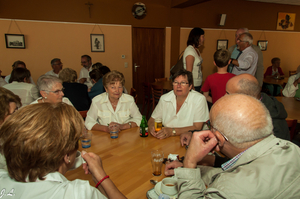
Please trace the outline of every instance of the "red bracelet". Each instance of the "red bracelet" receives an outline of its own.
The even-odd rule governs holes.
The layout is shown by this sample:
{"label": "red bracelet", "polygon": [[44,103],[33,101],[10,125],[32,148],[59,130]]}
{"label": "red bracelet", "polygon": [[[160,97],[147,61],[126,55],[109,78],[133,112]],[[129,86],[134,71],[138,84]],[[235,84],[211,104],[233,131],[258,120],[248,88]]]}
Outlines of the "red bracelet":
{"label": "red bracelet", "polygon": [[110,177],[108,175],[106,176],[99,181],[96,185],[95,187],[98,188],[98,186],[106,179]]}

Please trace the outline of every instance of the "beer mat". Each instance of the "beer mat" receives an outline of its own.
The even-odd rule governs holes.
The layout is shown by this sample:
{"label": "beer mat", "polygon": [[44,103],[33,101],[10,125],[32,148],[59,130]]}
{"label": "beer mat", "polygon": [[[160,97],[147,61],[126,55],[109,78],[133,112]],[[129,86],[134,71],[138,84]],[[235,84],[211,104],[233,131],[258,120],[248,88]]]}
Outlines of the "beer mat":
{"label": "beer mat", "polygon": [[[180,157],[179,158],[179,162],[183,163],[184,159],[184,156]],[[166,163],[168,160],[168,158],[164,158],[163,163],[163,164],[167,164]]]}

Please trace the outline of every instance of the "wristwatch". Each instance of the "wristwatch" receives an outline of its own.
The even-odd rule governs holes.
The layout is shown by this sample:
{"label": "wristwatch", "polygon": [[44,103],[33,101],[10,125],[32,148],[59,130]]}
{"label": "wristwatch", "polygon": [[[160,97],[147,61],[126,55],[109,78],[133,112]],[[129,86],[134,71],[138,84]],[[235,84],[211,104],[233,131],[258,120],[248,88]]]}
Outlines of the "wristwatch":
{"label": "wristwatch", "polygon": [[127,123],[131,126],[129,127],[132,128],[132,126],[131,122]]}
{"label": "wristwatch", "polygon": [[172,130],[173,136],[176,136],[176,132],[174,128]]}

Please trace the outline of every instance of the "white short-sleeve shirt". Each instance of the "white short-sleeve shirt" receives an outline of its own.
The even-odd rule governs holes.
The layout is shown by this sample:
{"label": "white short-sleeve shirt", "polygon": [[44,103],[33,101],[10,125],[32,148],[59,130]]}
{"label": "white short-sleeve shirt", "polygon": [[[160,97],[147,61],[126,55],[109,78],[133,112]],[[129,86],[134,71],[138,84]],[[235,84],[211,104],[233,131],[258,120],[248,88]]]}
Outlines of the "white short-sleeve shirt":
{"label": "white short-sleeve shirt", "polygon": [[0,192],[3,193],[2,199],[15,199],[19,198],[26,199],[53,198],[66,199],[80,199],[89,198],[106,199],[106,197],[97,189],[91,186],[88,181],[81,180],[77,180],[71,181],[67,180],[61,173],[57,172],[50,173],[45,176],[46,179],[41,181],[39,179],[35,182],[18,182],[11,178],[6,170],[0,168],[0,181],[1,183],[0,188]]}
{"label": "white short-sleeve shirt", "polygon": [[93,98],[92,103],[88,112],[87,111],[87,116],[85,122],[85,126],[90,131],[95,124],[106,125],[111,124],[109,123],[114,122],[122,124],[130,122],[135,122],[139,126],[142,120],[142,116],[132,96],[127,94],[123,93],[119,100],[115,112],[109,100],[107,92],[105,92]]}
{"label": "white short-sleeve shirt", "polygon": [[151,117],[155,119],[157,118],[161,118],[162,122],[165,127],[172,127],[177,128],[182,127],[193,126],[194,123],[199,122],[206,122],[209,118],[209,113],[207,104],[206,99],[203,95],[198,92],[191,90],[188,95],[185,101],[176,115],[176,97],[173,90],[168,93],[163,95],[162,95]]}
{"label": "white short-sleeve shirt", "polygon": [[14,94],[19,96],[21,100],[22,104],[22,108],[23,107],[30,104],[31,103],[39,97],[39,93],[38,90],[36,86],[30,83],[21,82],[13,81],[14,82],[4,85],[3,87],[13,92]]}
{"label": "white short-sleeve shirt", "polygon": [[[194,57],[193,70],[192,70],[194,86],[201,86],[202,84],[202,76],[201,65],[203,61],[203,60],[199,51],[194,48],[192,45],[189,45],[185,50],[183,56],[183,61],[184,69],[186,69],[186,57],[190,55]],[[198,56],[197,50],[199,53],[199,55]]]}

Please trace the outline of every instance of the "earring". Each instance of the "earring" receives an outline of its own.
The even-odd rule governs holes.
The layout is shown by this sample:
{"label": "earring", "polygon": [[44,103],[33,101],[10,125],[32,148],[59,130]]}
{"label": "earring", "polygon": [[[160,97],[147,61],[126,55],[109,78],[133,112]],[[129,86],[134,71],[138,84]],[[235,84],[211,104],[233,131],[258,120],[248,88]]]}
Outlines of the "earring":
{"label": "earring", "polygon": [[69,164],[70,163],[70,159],[68,159]]}
{"label": "earring", "polygon": [[47,97],[43,97],[46,99],[47,99]]}

